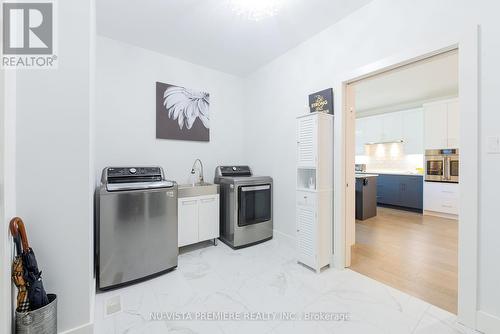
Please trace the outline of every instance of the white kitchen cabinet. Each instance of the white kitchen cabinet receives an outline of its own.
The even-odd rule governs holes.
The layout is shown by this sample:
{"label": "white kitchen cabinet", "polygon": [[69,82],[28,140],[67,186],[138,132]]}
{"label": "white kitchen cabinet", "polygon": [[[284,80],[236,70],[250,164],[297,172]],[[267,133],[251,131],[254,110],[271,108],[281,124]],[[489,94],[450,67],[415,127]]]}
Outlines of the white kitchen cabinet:
{"label": "white kitchen cabinet", "polygon": [[207,240],[219,238],[219,195],[213,195],[179,198],[178,203],[178,246],[181,247]]}
{"label": "white kitchen cabinet", "polygon": [[423,111],[424,110],[420,109],[413,110],[402,112],[402,124],[403,134],[402,138],[404,142],[404,154],[424,154],[424,137],[423,139],[424,129]]}
{"label": "white kitchen cabinet", "polygon": [[454,99],[455,100],[447,100],[425,104],[424,107],[424,137],[425,149],[459,148],[459,119],[458,100]]}
{"label": "white kitchen cabinet", "polygon": [[435,103],[435,104],[424,105],[424,137],[425,149],[440,149],[447,148],[447,107],[445,103]]}
{"label": "white kitchen cabinet", "polygon": [[195,196],[190,198],[183,198],[178,200],[178,239],[179,247],[191,244],[198,243],[198,223],[199,219],[198,204],[198,200]]}
{"label": "white kitchen cabinet", "polygon": [[331,233],[333,190],[333,115],[319,113],[311,113],[297,118],[297,135],[298,139],[297,154],[297,173],[296,212],[297,242],[298,250],[297,261],[319,272],[321,268],[329,264],[329,256],[331,252]]}
{"label": "white kitchen cabinet", "polygon": [[460,122],[459,105],[458,100],[454,100],[447,104],[447,122],[448,126],[447,133],[447,140],[448,148],[459,148],[459,132]]}
{"label": "white kitchen cabinet", "polygon": [[405,154],[423,154],[424,150],[423,138],[424,134],[423,113],[422,109],[413,109],[415,110],[401,111],[372,116],[364,117],[356,119],[356,155],[364,155],[364,145],[368,143],[374,143],[398,141],[403,140],[403,144],[405,149]]}
{"label": "white kitchen cabinet", "polygon": [[366,136],[366,124],[367,126],[366,118],[360,118],[356,119],[355,141],[356,151],[356,155],[365,155],[365,144],[367,143]]}
{"label": "white kitchen cabinet", "polygon": [[398,141],[403,138],[403,131],[402,114],[399,112],[392,112],[394,113],[389,113],[378,116],[381,120],[381,125],[382,123],[381,129],[380,142],[385,142]]}
{"label": "white kitchen cabinet", "polygon": [[457,219],[458,218],[459,210],[459,204],[460,188],[459,184],[455,183],[429,182],[424,182],[424,214]]}
{"label": "white kitchen cabinet", "polygon": [[209,196],[200,198],[198,203],[199,207],[199,227],[198,236],[200,241],[205,240],[214,239],[219,237],[219,231],[220,227],[219,220],[219,196],[217,195],[215,196]]}
{"label": "white kitchen cabinet", "polygon": [[370,116],[372,117],[368,117],[364,118],[365,126],[365,143],[372,143],[381,142],[382,140],[382,118],[379,116]]}

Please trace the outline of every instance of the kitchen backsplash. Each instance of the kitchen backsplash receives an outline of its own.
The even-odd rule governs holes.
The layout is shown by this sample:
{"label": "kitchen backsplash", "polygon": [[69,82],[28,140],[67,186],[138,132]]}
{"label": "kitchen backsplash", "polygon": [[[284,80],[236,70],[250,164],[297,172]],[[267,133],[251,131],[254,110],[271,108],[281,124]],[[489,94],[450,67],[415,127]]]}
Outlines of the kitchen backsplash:
{"label": "kitchen backsplash", "polygon": [[368,172],[373,171],[411,172],[413,173],[424,167],[424,154],[416,154],[406,155],[404,152],[404,145],[400,143],[389,143],[387,144],[383,144],[365,145],[365,155],[360,155],[356,156],[356,164],[366,164],[366,169]]}

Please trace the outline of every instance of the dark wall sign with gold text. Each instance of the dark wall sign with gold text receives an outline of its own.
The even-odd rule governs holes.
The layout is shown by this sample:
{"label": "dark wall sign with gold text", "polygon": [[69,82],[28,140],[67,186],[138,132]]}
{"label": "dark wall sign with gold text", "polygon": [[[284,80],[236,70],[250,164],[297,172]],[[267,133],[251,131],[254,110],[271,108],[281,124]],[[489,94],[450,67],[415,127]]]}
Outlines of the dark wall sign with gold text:
{"label": "dark wall sign with gold text", "polygon": [[328,113],[334,115],[333,94],[333,89],[329,88],[313,94],[309,95],[309,102],[310,112],[321,112]]}

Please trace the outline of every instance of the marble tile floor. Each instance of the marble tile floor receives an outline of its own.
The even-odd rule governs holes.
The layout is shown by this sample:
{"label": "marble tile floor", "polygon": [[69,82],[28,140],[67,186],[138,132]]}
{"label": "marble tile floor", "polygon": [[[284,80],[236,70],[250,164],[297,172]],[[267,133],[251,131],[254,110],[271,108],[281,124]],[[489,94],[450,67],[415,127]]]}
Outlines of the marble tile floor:
{"label": "marble tile floor", "polygon": [[[263,244],[235,251],[221,242],[216,246],[206,243],[183,249],[179,257],[178,268],[174,271],[157,278],[128,287],[96,295],[94,332],[98,334],[173,333],[239,333],[265,333],[274,334],[289,333],[382,334],[468,334],[476,332],[465,328],[456,322],[456,316],[411,296],[350,270],[326,269],[319,275],[296,262],[294,245],[284,238],[276,238]],[[104,314],[105,303],[116,295],[121,297],[122,311],[108,316]],[[314,320],[299,320],[295,317],[315,316]],[[207,317],[219,317],[216,321]],[[244,319],[235,320],[236,316]]]}

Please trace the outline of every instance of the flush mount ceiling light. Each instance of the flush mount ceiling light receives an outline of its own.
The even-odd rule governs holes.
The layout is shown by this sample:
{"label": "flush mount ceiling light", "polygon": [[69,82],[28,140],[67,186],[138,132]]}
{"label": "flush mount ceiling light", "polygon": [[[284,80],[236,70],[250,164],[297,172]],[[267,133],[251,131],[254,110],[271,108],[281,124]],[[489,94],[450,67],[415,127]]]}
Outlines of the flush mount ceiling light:
{"label": "flush mount ceiling light", "polygon": [[283,5],[284,0],[230,0],[231,10],[239,16],[243,17],[250,20],[257,21],[271,17],[275,16]]}

